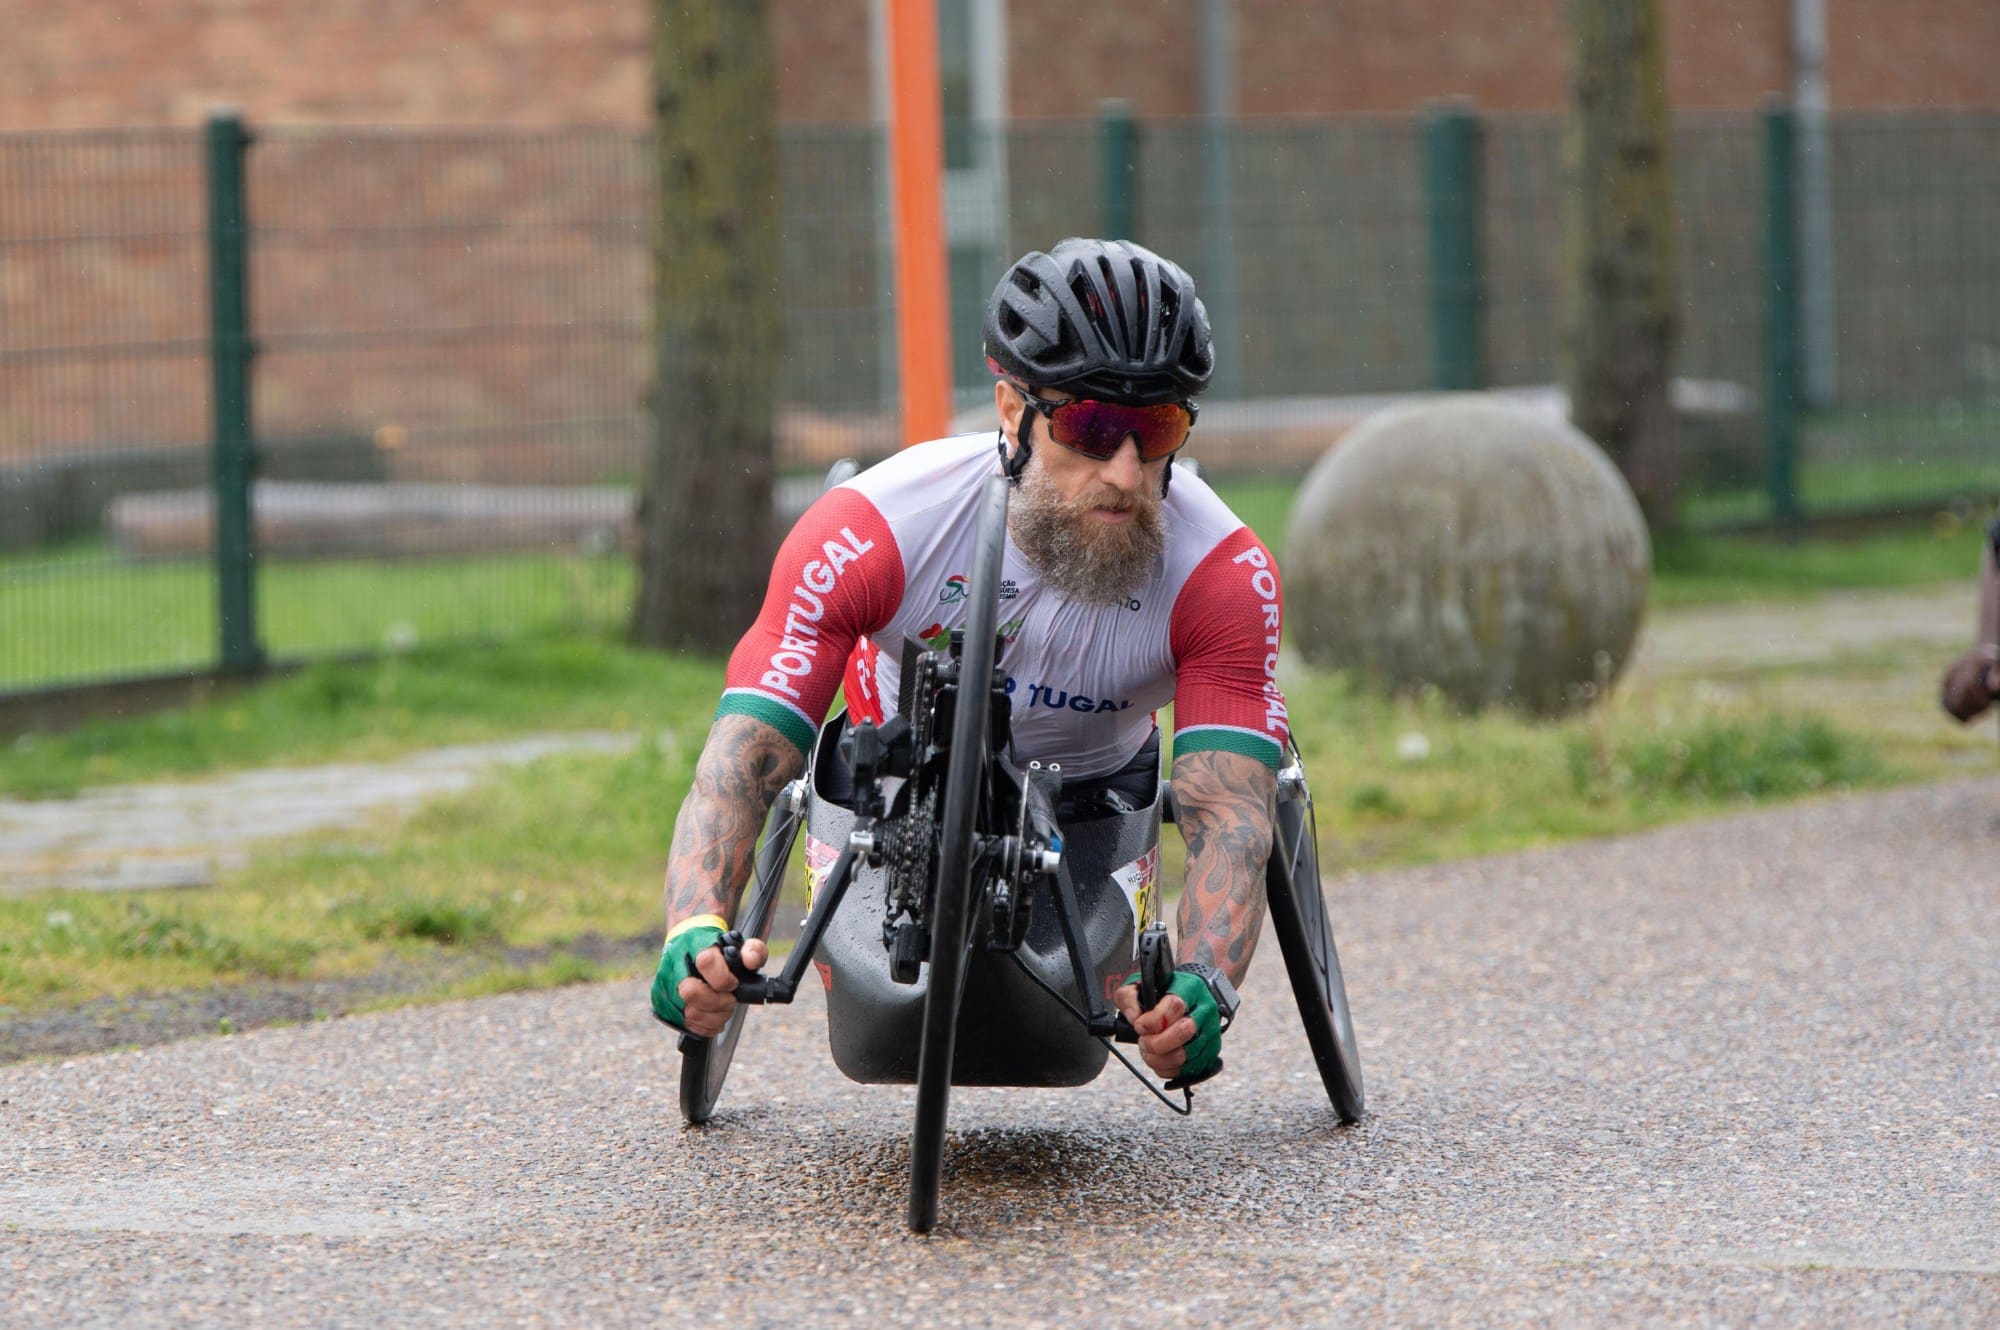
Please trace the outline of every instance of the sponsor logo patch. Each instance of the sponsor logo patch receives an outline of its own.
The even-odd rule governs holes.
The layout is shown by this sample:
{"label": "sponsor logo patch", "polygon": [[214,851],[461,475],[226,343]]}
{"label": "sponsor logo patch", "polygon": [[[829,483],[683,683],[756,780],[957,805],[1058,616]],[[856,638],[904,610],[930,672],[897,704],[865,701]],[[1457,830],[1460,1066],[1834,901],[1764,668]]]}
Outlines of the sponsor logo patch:
{"label": "sponsor logo patch", "polygon": [[808,832],[806,837],[805,870],[808,910],[819,888],[839,855],[834,846],[818,839]]}
{"label": "sponsor logo patch", "polygon": [[1135,933],[1155,921],[1158,899],[1159,846],[1155,845],[1138,859],[1114,871],[1111,876],[1127,897],[1135,923]]}

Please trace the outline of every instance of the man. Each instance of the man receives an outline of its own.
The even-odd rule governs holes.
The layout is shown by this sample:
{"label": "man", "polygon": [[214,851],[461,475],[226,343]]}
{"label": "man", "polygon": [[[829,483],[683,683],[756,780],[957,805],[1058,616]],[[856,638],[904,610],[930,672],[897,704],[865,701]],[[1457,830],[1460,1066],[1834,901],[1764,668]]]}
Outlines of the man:
{"label": "man", "polygon": [[[798,774],[844,669],[849,711],[879,721],[894,707],[897,653],[874,646],[913,637],[940,642],[963,618],[975,502],[986,478],[1002,472],[1014,482],[1000,608],[1003,669],[1013,693],[1013,758],[1061,762],[1066,780],[1151,791],[1159,780],[1153,712],[1175,702],[1174,787],[1188,852],[1176,952],[1184,962],[1168,994],[1144,1012],[1130,983],[1114,995],[1156,1074],[1201,1076],[1218,1060],[1223,1008],[1233,1005],[1261,928],[1277,769],[1289,734],[1275,673],[1282,595],[1267,550],[1199,479],[1170,471],[1214,368],[1210,328],[1192,282],[1179,267],[1132,243],[1072,239],[1016,262],[992,294],[983,329],[1001,427],[997,454],[990,436],[960,436],[910,448],[821,497],[783,544],[761,615],[732,655],[722,704],[676,824],[666,882],[667,942],[651,997],[660,1019],[700,1034],[717,1033],[731,1014],[735,982],[714,943],[743,887],[768,804]],[[742,959],[754,969],[768,958],[763,942],[748,941]]]}
{"label": "man", "polygon": [[1976,644],[1949,666],[1942,681],[1941,700],[1945,709],[1961,722],[1968,722],[1983,712],[2000,696],[2000,566],[2000,516],[1995,517],[1983,552],[1979,580],[1979,623]]}

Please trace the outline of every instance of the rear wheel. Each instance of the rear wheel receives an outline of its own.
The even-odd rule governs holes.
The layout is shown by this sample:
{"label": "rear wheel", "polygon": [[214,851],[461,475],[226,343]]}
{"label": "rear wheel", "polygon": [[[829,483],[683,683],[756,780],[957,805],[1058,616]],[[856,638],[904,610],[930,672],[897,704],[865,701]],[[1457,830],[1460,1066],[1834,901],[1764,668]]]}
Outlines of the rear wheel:
{"label": "rear wheel", "polygon": [[[711,1038],[684,1033],[679,1045],[683,1056],[680,1085],[680,1101],[685,1123],[698,1126],[708,1121],[723,1088],[749,1007],[738,1003],[722,1032]],[[782,891],[784,867],[804,813],[791,808],[771,823],[757,858],[757,879],[734,925],[747,937],[768,938]]]}
{"label": "rear wheel", "polygon": [[1329,1100],[1343,1123],[1357,1123],[1364,1113],[1364,1091],[1358,1051],[1329,916],[1321,886],[1309,792],[1302,782],[1280,786],[1273,848],[1267,869],[1267,894],[1271,917],[1304,1027]]}
{"label": "rear wheel", "polygon": [[990,683],[995,665],[998,593],[1004,548],[1008,491],[1004,478],[993,477],[982,492],[945,783],[930,917],[931,941],[921,1046],[919,1051],[917,1103],[912,1143],[908,1224],[914,1232],[930,1232],[937,1219],[945,1130],[960,1002],[962,998],[976,864],[977,812],[983,799],[990,733]]}

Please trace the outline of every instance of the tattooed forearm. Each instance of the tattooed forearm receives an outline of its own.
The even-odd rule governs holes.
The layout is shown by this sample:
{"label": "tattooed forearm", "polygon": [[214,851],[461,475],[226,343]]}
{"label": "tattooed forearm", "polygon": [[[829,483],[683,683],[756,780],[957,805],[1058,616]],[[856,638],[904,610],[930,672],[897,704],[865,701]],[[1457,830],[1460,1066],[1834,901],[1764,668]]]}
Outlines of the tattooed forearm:
{"label": "tattooed forearm", "polygon": [[771,803],[784,785],[804,770],[804,756],[777,729],[752,717],[733,715],[717,719],[698,762],[693,787],[680,809],[675,826],[666,877],[665,907],[668,926],[693,915],[716,914],[729,919],[751,869],[756,841]]}
{"label": "tattooed forearm", "polygon": [[1233,984],[1242,984],[1262,927],[1265,910],[1265,868],[1272,840],[1276,782],[1273,771],[1250,757],[1218,751],[1200,751],[1175,758],[1171,780],[1179,813],[1179,825],[1188,849],[1184,889],[1178,913],[1178,954],[1181,959],[1214,965],[1225,971]]}

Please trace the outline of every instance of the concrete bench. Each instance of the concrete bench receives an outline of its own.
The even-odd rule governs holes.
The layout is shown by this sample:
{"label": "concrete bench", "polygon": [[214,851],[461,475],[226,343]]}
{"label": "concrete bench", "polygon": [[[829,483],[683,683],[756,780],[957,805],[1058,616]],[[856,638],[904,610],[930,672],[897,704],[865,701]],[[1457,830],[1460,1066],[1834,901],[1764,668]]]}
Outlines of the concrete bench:
{"label": "concrete bench", "polygon": [[[279,557],[426,556],[481,552],[543,550],[599,553],[630,547],[635,495],[624,487],[504,486],[419,483],[352,484],[262,481],[253,484],[255,539],[258,551]],[[134,558],[200,552],[213,548],[214,497],[205,489],[120,496],[108,508],[105,528],[116,550]]]}

